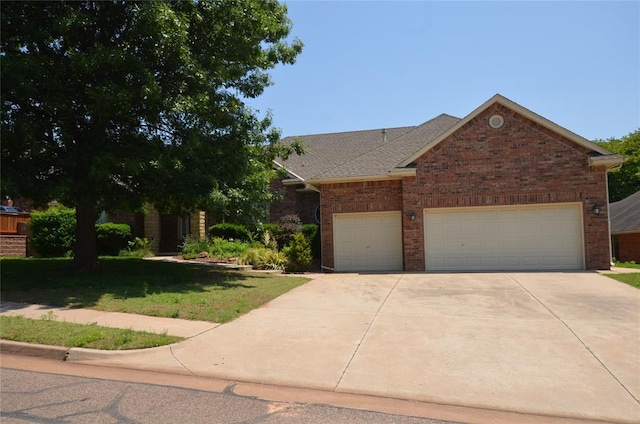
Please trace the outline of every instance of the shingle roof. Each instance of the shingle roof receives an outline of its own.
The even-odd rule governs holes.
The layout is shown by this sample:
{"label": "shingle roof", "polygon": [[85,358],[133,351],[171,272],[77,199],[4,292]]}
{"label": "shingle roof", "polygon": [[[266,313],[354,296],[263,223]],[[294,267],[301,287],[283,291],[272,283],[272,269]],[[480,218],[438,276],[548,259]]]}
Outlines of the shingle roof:
{"label": "shingle roof", "polygon": [[609,206],[611,229],[612,234],[628,232],[640,231],[640,190],[626,198],[617,202],[611,203]]}
{"label": "shingle roof", "polygon": [[393,128],[386,129],[386,141],[381,129],[290,137],[283,139],[283,143],[290,143],[295,139],[301,139],[307,149],[307,153],[301,156],[293,155],[286,162],[278,161],[286,169],[307,180],[377,176],[386,174],[460,120],[458,118],[443,114],[418,126]]}

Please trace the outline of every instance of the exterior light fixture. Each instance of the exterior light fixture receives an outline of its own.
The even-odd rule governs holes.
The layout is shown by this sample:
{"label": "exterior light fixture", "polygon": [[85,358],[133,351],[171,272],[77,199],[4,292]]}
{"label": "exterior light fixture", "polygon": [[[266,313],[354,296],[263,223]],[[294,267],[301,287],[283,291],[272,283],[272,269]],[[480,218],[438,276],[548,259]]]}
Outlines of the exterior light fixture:
{"label": "exterior light fixture", "polygon": [[599,215],[601,211],[602,206],[597,204],[595,204],[592,209],[594,214],[597,215]]}
{"label": "exterior light fixture", "polygon": [[414,211],[410,211],[409,214],[410,219],[411,221],[415,221],[416,219],[416,215]]}

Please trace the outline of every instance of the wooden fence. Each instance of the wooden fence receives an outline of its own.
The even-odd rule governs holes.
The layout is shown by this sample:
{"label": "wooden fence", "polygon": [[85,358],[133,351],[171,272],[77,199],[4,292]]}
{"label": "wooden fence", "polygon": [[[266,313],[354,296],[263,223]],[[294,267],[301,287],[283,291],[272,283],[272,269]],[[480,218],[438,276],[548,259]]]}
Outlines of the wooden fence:
{"label": "wooden fence", "polygon": [[0,213],[0,234],[7,235],[12,235],[25,234],[26,232],[27,225],[30,221],[30,214],[24,214]]}

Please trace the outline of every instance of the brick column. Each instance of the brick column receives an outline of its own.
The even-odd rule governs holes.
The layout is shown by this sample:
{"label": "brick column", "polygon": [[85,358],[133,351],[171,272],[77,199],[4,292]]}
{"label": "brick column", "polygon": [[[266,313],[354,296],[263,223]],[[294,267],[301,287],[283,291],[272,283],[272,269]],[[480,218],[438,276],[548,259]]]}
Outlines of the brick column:
{"label": "brick column", "polygon": [[201,239],[206,238],[207,234],[206,230],[205,217],[205,211],[196,211],[191,213],[190,218],[190,234],[197,237]]}
{"label": "brick column", "polygon": [[160,220],[160,215],[153,205],[148,204],[148,212],[144,218],[144,233],[145,237],[151,241],[152,249],[155,254],[158,254],[160,250],[160,239],[161,235]]}

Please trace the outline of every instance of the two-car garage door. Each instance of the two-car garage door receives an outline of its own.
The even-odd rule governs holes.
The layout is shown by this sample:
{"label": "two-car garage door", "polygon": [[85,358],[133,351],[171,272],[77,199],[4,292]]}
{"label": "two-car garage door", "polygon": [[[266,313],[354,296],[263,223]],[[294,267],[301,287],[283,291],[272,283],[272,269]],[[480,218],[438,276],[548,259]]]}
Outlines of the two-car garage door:
{"label": "two-car garage door", "polygon": [[510,207],[488,207],[437,209],[427,209],[424,213],[424,224],[426,269],[430,271],[448,270],[457,271],[575,269],[583,269],[583,246],[581,208],[581,204],[552,204]]}
{"label": "two-car garage door", "polygon": [[[424,225],[425,267],[427,271],[463,271],[584,269],[584,261],[581,204],[550,204],[542,205],[424,209]],[[334,263],[336,271],[390,271],[403,269],[402,215],[400,211],[389,212],[337,214],[333,215]]]}

